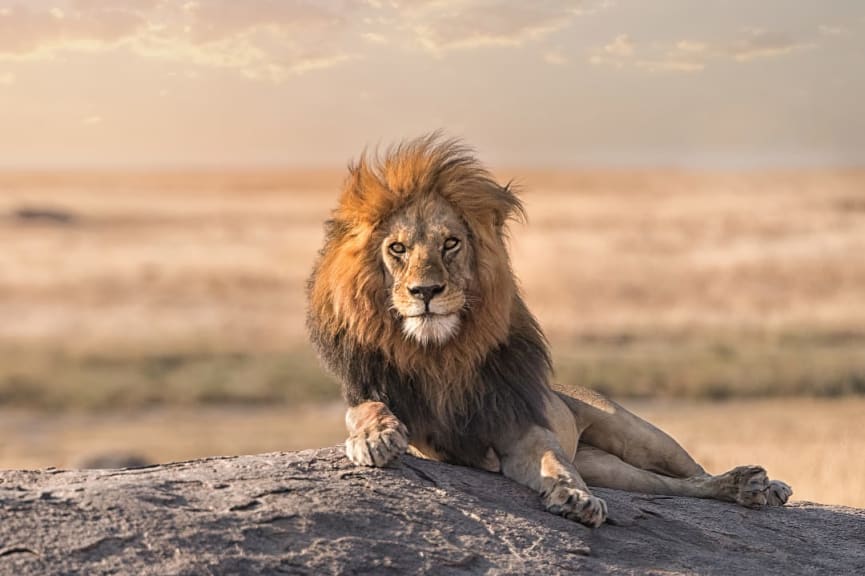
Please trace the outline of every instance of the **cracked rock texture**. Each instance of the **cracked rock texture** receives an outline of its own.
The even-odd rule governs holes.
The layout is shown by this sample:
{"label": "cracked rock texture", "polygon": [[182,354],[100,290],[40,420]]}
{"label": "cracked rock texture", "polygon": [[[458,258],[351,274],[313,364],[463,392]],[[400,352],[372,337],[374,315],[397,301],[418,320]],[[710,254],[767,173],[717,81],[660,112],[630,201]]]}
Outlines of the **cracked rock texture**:
{"label": "cracked rock texture", "polygon": [[355,468],[337,447],[299,452],[209,459],[136,469],[64,471],[0,471],[0,574],[266,574],[270,573],[471,574],[648,573],[865,574],[865,510],[800,503],[780,509],[750,510],[721,502],[631,494],[609,490],[595,490],[609,505],[611,521],[595,531],[545,512],[536,494],[498,475],[407,457],[386,469]]}

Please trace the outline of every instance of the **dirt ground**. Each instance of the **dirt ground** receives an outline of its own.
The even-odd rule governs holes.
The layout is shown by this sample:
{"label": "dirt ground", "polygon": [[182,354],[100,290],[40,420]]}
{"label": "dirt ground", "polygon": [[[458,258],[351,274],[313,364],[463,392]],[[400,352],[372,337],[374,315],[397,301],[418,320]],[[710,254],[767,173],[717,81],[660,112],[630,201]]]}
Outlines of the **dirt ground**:
{"label": "dirt ground", "polygon": [[[515,178],[526,204],[530,222],[511,227],[513,263],[527,301],[551,339],[559,374],[620,397],[665,395],[715,398],[796,394],[829,396],[865,392],[865,192],[865,171],[853,170],[731,174],[664,170],[556,172],[499,170],[501,181]],[[322,223],[335,201],[343,174],[339,171],[297,172],[100,173],[0,174],[0,402],[10,406],[99,409],[221,402],[272,403],[334,398],[332,383],[322,376],[304,338],[305,283],[322,238]]]}

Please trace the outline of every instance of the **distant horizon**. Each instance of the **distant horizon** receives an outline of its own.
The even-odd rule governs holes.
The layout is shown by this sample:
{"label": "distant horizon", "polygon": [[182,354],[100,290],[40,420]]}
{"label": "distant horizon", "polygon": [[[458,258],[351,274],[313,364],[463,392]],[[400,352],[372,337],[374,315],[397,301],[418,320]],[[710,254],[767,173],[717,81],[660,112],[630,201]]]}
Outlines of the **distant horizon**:
{"label": "distant horizon", "polygon": [[[17,165],[0,163],[0,174],[33,173],[188,173],[299,172],[344,172],[355,158],[350,158],[341,163],[311,164],[270,162],[248,163],[214,162],[164,163],[127,163],[123,164],[95,163],[65,163],[23,164]],[[747,172],[788,172],[834,170],[865,170],[865,161],[846,162],[842,161],[829,162],[809,161],[796,163],[778,162],[757,162],[752,160],[741,162],[690,163],[686,162],[653,163],[648,161],[640,162],[575,163],[569,164],[487,163],[480,155],[479,160],[491,171],[512,170],[521,170],[542,172],[649,171],[715,172],[724,173]]]}
{"label": "distant horizon", "polygon": [[[850,169],[865,168],[865,158],[830,157],[813,154],[790,155],[781,153],[774,154],[713,156],[708,154],[676,155],[621,153],[597,154],[592,157],[568,161],[533,161],[510,158],[502,159],[495,149],[483,150],[476,147],[468,139],[460,138],[483,164],[492,169],[520,169],[546,171],[621,170],[747,171],[776,170]],[[67,161],[33,162],[16,164],[5,162],[0,157],[0,172],[53,171],[103,171],[107,172],[164,171],[265,171],[269,170],[310,171],[344,170],[365,152],[369,156],[385,152],[389,146],[400,143],[400,138],[386,143],[383,141],[378,145],[368,143],[360,145],[354,154],[349,154],[345,158],[314,162],[282,159],[245,161],[230,160],[151,161],[147,159],[119,162],[91,160],[86,162]],[[418,135],[406,135],[406,140]]]}

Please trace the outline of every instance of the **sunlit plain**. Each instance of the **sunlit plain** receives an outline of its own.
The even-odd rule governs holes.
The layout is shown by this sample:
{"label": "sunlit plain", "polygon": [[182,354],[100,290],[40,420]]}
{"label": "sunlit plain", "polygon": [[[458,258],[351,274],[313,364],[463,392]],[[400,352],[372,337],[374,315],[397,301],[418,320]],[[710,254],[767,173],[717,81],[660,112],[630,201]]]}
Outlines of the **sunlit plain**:
{"label": "sunlit plain", "polygon": [[[304,287],[343,176],[340,171],[101,173],[0,174],[0,316],[8,320],[0,324],[0,467],[73,466],[104,450],[139,453],[158,461],[207,455],[309,447],[337,442],[343,436],[337,386],[318,366],[304,336]],[[558,376],[606,391],[669,431],[713,471],[744,462],[761,462],[797,488],[797,498],[863,506],[861,440],[851,429],[864,415],[865,361],[865,172],[853,170],[734,173],[659,171],[548,172],[504,168],[496,171],[502,181],[514,178],[522,190],[530,221],[511,227],[512,260],[527,300],[551,338]],[[676,401],[639,400],[648,397],[678,397]]]}

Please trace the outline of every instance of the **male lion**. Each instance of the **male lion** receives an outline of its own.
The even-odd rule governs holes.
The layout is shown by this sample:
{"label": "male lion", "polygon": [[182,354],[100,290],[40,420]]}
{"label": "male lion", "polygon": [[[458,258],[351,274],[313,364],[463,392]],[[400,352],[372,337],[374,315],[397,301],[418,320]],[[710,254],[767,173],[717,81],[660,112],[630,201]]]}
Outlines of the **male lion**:
{"label": "male lion", "polygon": [[770,481],[761,466],[743,466],[717,476],[708,475],[671,437],[601,395],[579,387],[550,387],[551,361],[545,337],[521,297],[512,272],[504,240],[508,220],[525,215],[519,199],[508,186],[500,186],[461,143],[428,136],[394,147],[384,157],[369,161],[365,155],[351,169],[338,205],[326,225],[326,240],[309,283],[308,329],[320,356],[341,381],[348,408],[346,418],[349,434],[345,449],[350,460],[359,465],[384,466],[410,447],[425,457],[499,472],[540,492],[547,510],[596,528],[606,520],[605,501],[591,495],[586,485],[649,493],[714,498],[752,507],[784,504],[793,491],[784,482]]}

